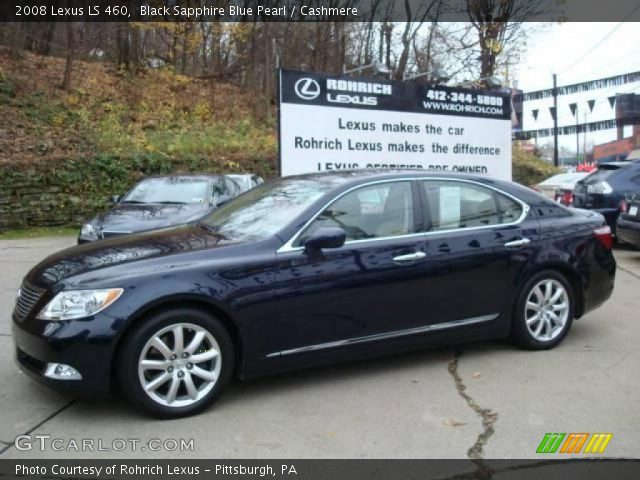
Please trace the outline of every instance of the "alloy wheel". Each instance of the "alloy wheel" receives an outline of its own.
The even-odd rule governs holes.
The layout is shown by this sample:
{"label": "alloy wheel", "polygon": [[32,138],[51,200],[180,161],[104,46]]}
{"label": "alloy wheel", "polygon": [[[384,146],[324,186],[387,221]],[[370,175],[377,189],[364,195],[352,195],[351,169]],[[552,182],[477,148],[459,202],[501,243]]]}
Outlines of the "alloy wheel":
{"label": "alloy wheel", "polygon": [[534,286],[527,297],[524,315],[527,329],[534,339],[543,342],[547,342],[554,339],[563,332],[569,318],[570,306],[568,293],[562,283],[554,279],[543,279]]}
{"label": "alloy wheel", "polygon": [[196,403],[208,394],[214,387],[220,375],[222,359],[219,345],[211,333],[201,326],[188,323],[179,323],[163,328],[151,336],[142,349],[138,362],[138,377],[144,392],[154,401],[167,407],[184,407]]}

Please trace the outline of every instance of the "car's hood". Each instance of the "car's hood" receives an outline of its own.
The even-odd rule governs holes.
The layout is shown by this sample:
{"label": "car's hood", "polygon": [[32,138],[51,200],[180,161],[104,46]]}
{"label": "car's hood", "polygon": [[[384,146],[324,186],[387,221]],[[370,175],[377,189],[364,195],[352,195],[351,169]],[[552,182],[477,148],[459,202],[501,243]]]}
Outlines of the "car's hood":
{"label": "car's hood", "polygon": [[65,278],[103,268],[152,258],[172,255],[225,246],[238,243],[207,230],[198,224],[163,229],[145,233],[121,236],[97,242],[87,243],[58,252],[46,258],[35,267],[27,274],[26,279],[29,283],[41,287],[51,287]]}
{"label": "car's hood", "polygon": [[167,205],[159,204],[131,204],[121,203],[95,218],[91,223],[100,230],[124,233],[144,231],[185,223],[204,215],[213,208],[203,204],[189,204],[179,205],[171,204]]}

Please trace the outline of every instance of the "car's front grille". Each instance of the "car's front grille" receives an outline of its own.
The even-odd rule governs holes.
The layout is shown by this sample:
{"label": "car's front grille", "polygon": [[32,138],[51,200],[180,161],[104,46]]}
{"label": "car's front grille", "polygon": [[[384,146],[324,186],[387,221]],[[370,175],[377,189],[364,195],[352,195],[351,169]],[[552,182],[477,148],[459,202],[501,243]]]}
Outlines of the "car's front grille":
{"label": "car's front grille", "polygon": [[21,320],[25,318],[31,311],[42,296],[46,290],[30,285],[25,281],[20,288],[20,292],[16,302],[15,311],[18,319]]}

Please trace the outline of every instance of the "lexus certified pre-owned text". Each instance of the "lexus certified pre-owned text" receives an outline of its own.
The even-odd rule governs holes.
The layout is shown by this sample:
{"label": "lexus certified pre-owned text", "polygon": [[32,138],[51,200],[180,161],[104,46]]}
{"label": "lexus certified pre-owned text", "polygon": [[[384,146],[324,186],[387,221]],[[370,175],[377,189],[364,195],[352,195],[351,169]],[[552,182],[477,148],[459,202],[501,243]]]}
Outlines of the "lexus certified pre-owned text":
{"label": "lexus certified pre-owned text", "polygon": [[27,274],[19,290],[12,320],[17,362],[31,377],[54,388],[100,396],[116,388],[134,405],[158,417],[178,417],[201,411],[219,397],[234,375],[246,379],[281,371],[448,343],[510,336],[520,346],[531,349],[551,349],[563,340],[574,320],[603,303],[612,293],[616,268],[610,230],[601,214],[582,210],[570,210],[523,186],[487,178],[407,172],[356,171],[286,177],[267,182],[222,205],[203,220],[162,230],[119,237],[73,247],[46,258]]}

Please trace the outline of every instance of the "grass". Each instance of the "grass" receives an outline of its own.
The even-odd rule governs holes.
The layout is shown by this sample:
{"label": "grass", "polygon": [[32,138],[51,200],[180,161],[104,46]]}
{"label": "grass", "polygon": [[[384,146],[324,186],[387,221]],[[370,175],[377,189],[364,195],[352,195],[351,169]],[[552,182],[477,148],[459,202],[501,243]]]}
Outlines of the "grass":
{"label": "grass", "polygon": [[277,154],[275,111],[265,99],[239,87],[214,80],[198,80],[176,74],[170,68],[126,73],[110,63],[75,61],[71,91],[62,91],[59,87],[64,71],[64,59],[33,55],[27,52],[19,59],[12,58],[8,49],[0,46],[0,131],[7,131],[13,136],[13,142],[6,142],[4,156],[17,164],[34,166],[37,170],[41,164],[56,158],[75,159],[103,156],[130,158],[145,155],[156,155],[170,161],[183,162],[187,159],[206,159],[207,170],[220,169],[248,170],[264,159],[265,174],[272,173]]}
{"label": "grass", "polygon": [[77,236],[79,230],[78,227],[68,226],[62,226],[58,227],[43,227],[23,229],[14,229],[0,232],[0,240],[10,240],[23,239],[38,238],[56,236]]}

